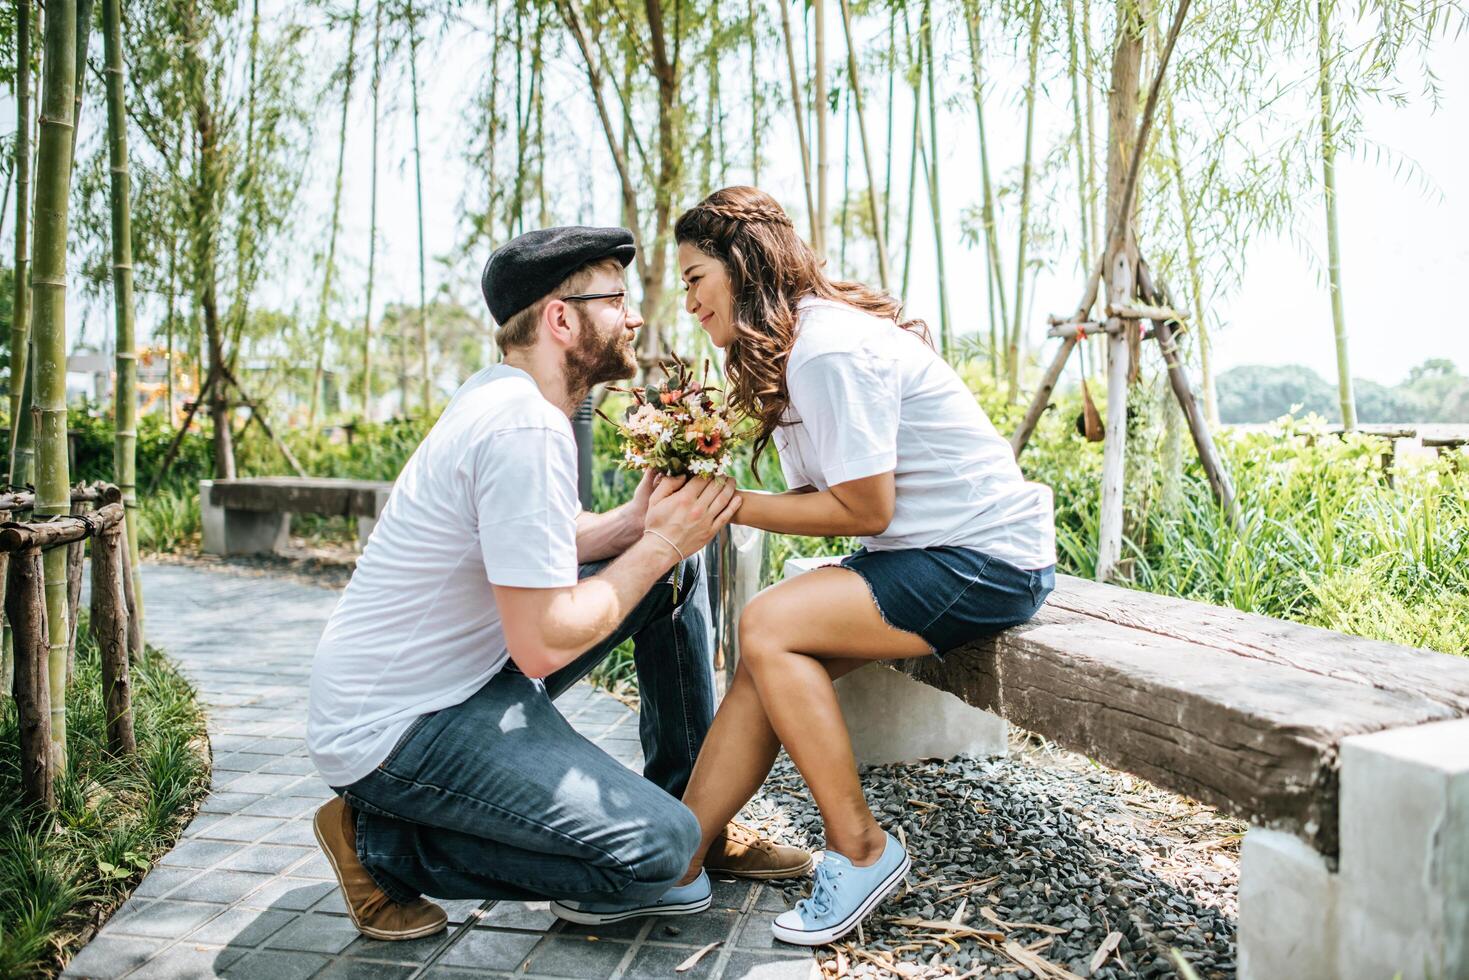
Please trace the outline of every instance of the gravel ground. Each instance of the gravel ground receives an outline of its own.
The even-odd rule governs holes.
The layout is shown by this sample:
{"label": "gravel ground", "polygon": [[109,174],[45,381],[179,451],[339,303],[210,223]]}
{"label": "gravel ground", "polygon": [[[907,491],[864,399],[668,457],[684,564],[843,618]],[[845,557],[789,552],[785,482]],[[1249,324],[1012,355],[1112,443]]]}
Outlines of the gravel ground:
{"label": "gravel ground", "polygon": [[[875,767],[864,771],[864,787],[881,824],[906,842],[914,862],[905,887],[867,919],[861,933],[822,952],[821,966],[828,976],[917,977],[1187,977],[1180,959],[1205,979],[1234,977],[1238,850],[1243,824],[1120,772],[1104,769],[1031,736],[1014,737],[1011,758]],[[778,839],[821,847],[820,816],[790,762],[784,757],[744,817]],[[810,887],[791,886],[787,897],[794,901]]]}

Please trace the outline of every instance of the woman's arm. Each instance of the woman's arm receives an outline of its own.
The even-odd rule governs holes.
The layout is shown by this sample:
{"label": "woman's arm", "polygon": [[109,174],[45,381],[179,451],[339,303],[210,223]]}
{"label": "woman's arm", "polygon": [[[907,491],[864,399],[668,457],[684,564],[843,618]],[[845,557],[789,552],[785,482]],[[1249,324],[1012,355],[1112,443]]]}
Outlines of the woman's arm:
{"label": "woman's arm", "polygon": [[895,505],[895,488],[894,473],[890,472],[838,484],[823,492],[808,486],[778,494],[747,490],[739,491],[742,501],[734,523],[780,533],[825,537],[850,536],[872,536],[882,533],[892,521]]}

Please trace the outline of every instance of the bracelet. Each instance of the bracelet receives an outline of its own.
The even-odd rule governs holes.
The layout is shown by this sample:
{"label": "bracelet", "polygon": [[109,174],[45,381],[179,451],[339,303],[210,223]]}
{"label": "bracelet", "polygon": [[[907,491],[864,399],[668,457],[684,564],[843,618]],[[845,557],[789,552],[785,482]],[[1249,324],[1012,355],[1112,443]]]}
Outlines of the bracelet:
{"label": "bracelet", "polygon": [[663,540],[666,543],[678,554],[681,561],[686,560],[686,557],[674,542],[666,536],[656,530],[650,529],[645,529],[644,535],[652,534]]}

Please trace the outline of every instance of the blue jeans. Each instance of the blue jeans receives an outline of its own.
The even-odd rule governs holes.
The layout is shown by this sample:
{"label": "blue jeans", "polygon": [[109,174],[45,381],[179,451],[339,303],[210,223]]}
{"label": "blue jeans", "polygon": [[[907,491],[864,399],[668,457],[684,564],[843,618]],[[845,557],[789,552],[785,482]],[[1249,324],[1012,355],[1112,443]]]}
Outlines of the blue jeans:
{"label": "blue jeans", "polygon": [[[680,799],[715,710],[709,601],[699,554],[682,563],[676,597],[671,575],[655,585],[612,636],[545,680],[530,679],[510,664],[463,703],[417,718],[377,770],[338,790],[356,812],[357,852],[369,875],[397,902],[425,894],[443,898],[595,900],[615,896],[637,901],[654,898],[682,876],[698,844],[701,828]],[[633,638],[641,702],[640,735],[647,765],[641,778],[575,731],[551,703],[628,638]],[[605,562],[581,568],[582,577],[597,573]]]}

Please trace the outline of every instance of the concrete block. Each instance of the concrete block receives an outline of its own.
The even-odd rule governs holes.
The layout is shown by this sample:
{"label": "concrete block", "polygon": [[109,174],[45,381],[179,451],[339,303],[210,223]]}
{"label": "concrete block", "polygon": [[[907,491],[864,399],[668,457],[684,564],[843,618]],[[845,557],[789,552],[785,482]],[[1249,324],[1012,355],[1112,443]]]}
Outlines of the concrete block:
{"label": "concrete block", "polygon": [[1239,894],[1238,951],[1240,980],[1333,980],[1344,975],[1337,970],[1336,879],[1325,858],[1302,840],[1288,833],[1256,827],[1249,830],[1242,843]]}
{"label": "concrete block", "polygon": [[287,547],[289,537],[290,514],[249,511],[225,508],[211,501],[213,481],[200,481],[200,502],[204,552],[223,556],[279,553]]}
{"label": "concrete block", "polygon": [[359,550],[365,549],[369,538],[377,523],[382,511],[386,505],[390,492],[389,490],[379,490],[374,493],[374,511],[372,516],[358,516],[357,521],[357,533]]}
{"label": "concrete block", "polygon": [[1340,963],[1351,964],[1353,975],[1366,979],[1469,977],[1469,719],[1459,719],[1350,737],[1342,742],[1340,893],[1341,897]]}
{"label": "concrete block", "polygon": [[[1008,724],[1003,718],[967,704],[953,695],[924,684],[876,662],[838,680],[835,686],[858,763],[865,765],[900,763],[958,755],[1005,756],[1008,745]],[[783,576],[788,579],[812,569],[838,562],[840,557],[788,559]]]}

